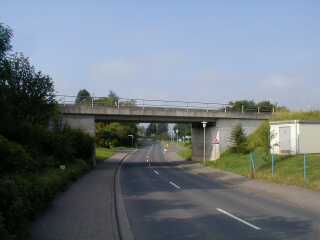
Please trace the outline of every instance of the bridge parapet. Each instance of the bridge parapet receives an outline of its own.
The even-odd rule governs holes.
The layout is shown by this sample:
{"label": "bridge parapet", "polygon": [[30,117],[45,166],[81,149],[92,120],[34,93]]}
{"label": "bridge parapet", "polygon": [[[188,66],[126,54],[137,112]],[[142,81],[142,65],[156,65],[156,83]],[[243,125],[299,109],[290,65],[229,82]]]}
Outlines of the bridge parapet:
{"label": "bridge parapet", "polygon": [[[217,116],[227,116],[233,118],[268,118],[274,110],[274,109],[266,107],[262,108],[243,108],[239,111],[238,111],[228,104],[213,102],[180,101],[172,100],[133,99],[119,98],[114,102],[110,102],[106,97],[91,97],[84,99],[80,103],[76,101],[76,97],[74,96],[57,95],[57,100],[60,105],[65,107],[69,113],[72,109],[73,113],[77,108],[80,115],[81,113],[94,114],[119,114],[123,115],[128,114],[132,115],[133,114],[142,115],[141,111],[149,114],[164,115],[171,114],[189,116],[195,115],[205,117],[214,113]],[[116,113],[117,109],[119,113]],[[240,112],[243,115],[239,115]]]}
{"label": "bridge parapet", "polygon": [[175,108],[153,107],[125,106],[118,107],[120,108],[103,105],[96,105],[92,106],[84,104],[60,104],[61,112],[65,115],[86,115],[95,116],[96,121],[125,121],[148,122],[199,122],[204,121],[213,122],[217,119],[252,119],[265,120],[271,118],[271,113],[243,112],[245,113],[237,112],[227,112],[219,110],[191,109]]}

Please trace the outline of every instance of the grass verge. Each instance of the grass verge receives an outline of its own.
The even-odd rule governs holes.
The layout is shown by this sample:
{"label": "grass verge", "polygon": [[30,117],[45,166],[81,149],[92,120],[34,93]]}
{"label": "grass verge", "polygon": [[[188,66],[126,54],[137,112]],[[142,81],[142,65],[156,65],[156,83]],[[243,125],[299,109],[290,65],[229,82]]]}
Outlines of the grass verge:
{"label": "grass verge", "polygon": [[192,148],[190,143],[178,143],[178,144],[180,148],[179,152],[178,150],[178,155],[185,160],[191,160],[192,158]]}
{"label": "grass verge", "polygon": [[109,158],[114,154],[114,150],[112,149],[110,149],[98,147],[96,149],[96,160],[98,161],[102,161]]}
{"label": "grass verge", "polygon": [[[307,181],[304,181],[304,163],[303,156],[299,155],[295,156],[278,156],[275,162],[275,173],[272,177],[272,163],[270,154],[266,154],[260,149],[255,150],[256,158],[256,171],[255,178],[283,184],[305,187],[315,190],[320,190],[320,154],[313,154],[308,156],[307,165],[308,165],[307,172]],[[247,177],[251,177],[251,171],[250,158],[249,154],[238,154],[228,151],[221,155],[220,159],[214,162],[209,162],[208,166],[219,169],[236,173]]]}

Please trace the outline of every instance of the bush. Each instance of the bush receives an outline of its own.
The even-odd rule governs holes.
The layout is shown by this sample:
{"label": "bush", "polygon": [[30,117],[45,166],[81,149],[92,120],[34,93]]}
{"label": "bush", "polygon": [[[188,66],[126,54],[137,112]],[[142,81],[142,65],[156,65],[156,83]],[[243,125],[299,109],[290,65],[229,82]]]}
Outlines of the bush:
{"label": "bush", "polygon": [[62,170],[58,168],[49,170],[41,175],[37,174],[18,175],[9,177],[1,178],[0,181],[0,210],[4,219],[2,226],[0,217],[0,236],[7,233],[12,235],[13,239],[30,239],[31,236],[29,230],[29,226],[30,222],[40,210],[44,209],[53,198],[57,192],[64,190],[69,183],[73,181],[89,169],[88,164],[81,160],[77,160],[74,164],[68,165],[66,170]]}
{"label": "bush", "polygon": [[258,129],[252,134],[249,136],[247,140],[249,149],[252,150],[253,150],[257,148],[263,149],[261,150],[267,153],[268,153],[270,149],[270,128],[269,123],[270,122],[266,121],[260,125]]}
{"label": "bush", "polygon": [[9,234],[9,233],[5,227],[4,222],[4,217],[3,219],[2,215],[0,211],[0,239],[5,240],[13,240],[13,236]]}
{"label": "bush", "polygon": [[24,147],[19,144],[10,141],[1,135],[0,136],[0,173],[14,173],[32,171],[36,169],[36,164],[32,157],[25,151]]}
{"label": "bush", "polygon": [[240,153],[247,153],[248,151],[247,143],[247,139],[244,131],[241,125],[240,124],[235,126],[231,133],[231,139],[230,137],[231,144],[231,148],[229,149],[233,152]]}

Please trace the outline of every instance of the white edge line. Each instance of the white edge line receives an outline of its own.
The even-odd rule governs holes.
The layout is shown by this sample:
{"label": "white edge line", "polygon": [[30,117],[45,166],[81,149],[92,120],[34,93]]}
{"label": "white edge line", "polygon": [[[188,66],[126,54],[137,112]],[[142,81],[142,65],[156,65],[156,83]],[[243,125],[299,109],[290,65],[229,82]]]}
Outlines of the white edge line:
{"label": "white edge line", "polygon": [[222,209],[218,208],[215,209],[222,213],[236,220],[237,220],[242,223],[256,230],[261,230],[261,228],[254,225],[234,215]]}
{"label": "white edge line", "polygon": [[153,171],[154,173],[158,175],[160,175],[158,171],[154,170]]}
{"label": "white edge line", "polygon": [[173,186],[178,189],[180,189],[182,188],[173,182],[171,181],[168,182]]}

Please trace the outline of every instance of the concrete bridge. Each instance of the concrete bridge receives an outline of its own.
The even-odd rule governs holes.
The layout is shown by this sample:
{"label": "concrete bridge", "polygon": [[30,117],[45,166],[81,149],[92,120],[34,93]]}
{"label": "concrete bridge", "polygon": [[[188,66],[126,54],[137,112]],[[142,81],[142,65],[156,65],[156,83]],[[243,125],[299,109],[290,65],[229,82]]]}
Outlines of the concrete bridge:
{"label": "concrete bridge", "polygon": [[219,158],[220,154],[230,146],[230,137],[232,129],[238,124],[241,124],[247,135],[250,134],[265,120],[271,118],[271,112],[236,112],[228,111],[227,108],[195,108],[190,106],[186,107],[175,107],[129,106],[121,106],[119,105],[113,106],[94,104],[61,104],[60,107],[63,114],[63,122],[71,127],[80,129],[95,137],[95,122],[104,121],[110,122],[115,121],[131,121],[141,123],[143,122],[192,123],[192,156],[193,160],[203,160],[204,136],[204,131],[201,122],[207,122],[205,139],[206,149],[206,160],[215,160]]}

